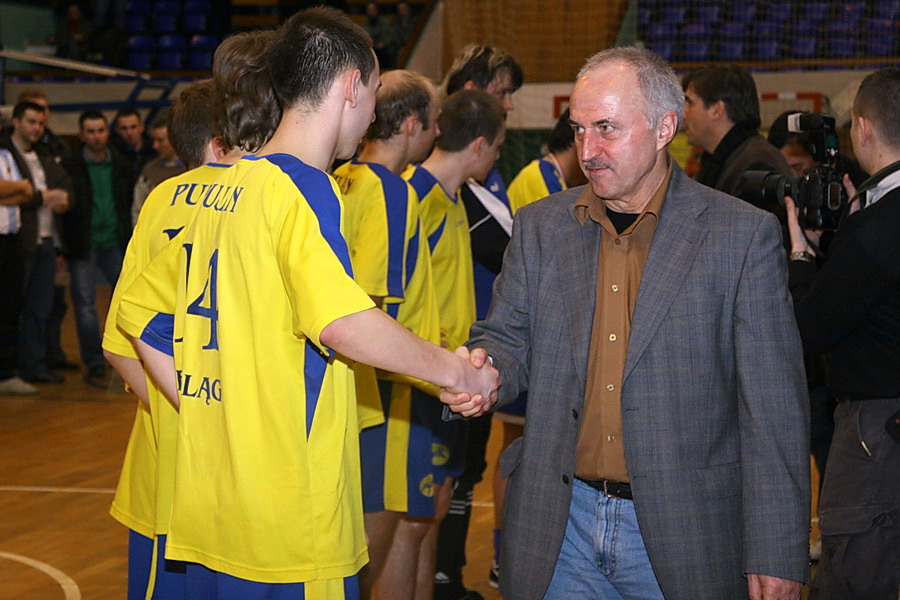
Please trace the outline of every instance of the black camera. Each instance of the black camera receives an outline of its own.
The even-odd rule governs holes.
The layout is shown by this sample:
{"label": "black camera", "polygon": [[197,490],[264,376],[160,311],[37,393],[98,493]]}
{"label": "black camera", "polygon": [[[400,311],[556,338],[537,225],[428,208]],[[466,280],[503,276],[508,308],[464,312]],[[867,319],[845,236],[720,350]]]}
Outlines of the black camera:
{"label": "black camera", "polygon": [[836,230],[849,201],[842,183],[844,173],[838,166],[839,146],[834,117],[825,114],[807,113],[796,113],[788,116],[788,131],[805,135],[807,146],[818,165],[808,169],[803,177],[785,176],[775,172],[749,171],[742,176],[738,195],[741,199],[782,217],[785,210],[785,196],[791,196],[799,209],[800,225],[806,229]]}

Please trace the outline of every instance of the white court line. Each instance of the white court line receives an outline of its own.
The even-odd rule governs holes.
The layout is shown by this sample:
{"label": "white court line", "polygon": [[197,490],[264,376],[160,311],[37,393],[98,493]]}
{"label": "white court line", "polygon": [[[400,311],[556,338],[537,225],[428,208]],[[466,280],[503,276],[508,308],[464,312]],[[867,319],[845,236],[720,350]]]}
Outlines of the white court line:
{"label": "white court line", "polygon": [[64,592],[65,600],[81,600],[82,596],[78,585],[69,577],[63,572],[47,564],[21,555],[0,551],[0,558],[4,558],[18,562],[39,570],[52,578],[57,582]]}
{"label": "white court line", "polygon": [[69,493],[102,494],[114,494],[116,489],[110,488],[89,488],[67,487],[22,486],[0,486],[0,492],[46,492]]}

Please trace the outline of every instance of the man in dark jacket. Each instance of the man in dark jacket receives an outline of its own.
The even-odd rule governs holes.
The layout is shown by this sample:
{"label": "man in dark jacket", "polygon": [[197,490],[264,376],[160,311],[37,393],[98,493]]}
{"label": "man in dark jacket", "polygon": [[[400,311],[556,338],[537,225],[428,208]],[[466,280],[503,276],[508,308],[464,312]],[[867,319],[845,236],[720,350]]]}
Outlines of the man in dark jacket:
{"label": "man in dark jacket", "polygon": [[752,76],[743,68],[726,65],[713,65],[688,73],[682,78],[685,100],[683,127],[690,143],[703,149],[700,171],[696,179],[700,183],[740,198],[739,186],[742,175],[749,170],[772,171],[791,176],[791,170],[781,153],[757,133],[761,123],[757,90]]}
{"label": "man in dark jacket", "polygon": [[86,382],[99,387],[105,387],[106,364],[102,354],[99,321],[94,304],[96,287],[95,270],[99,267],[109,284],[114,286],[120,273],[123,253],[131,232],[130,215],[134,178],[132,166],[109,145],[109,130],[106,118],[98,111],[85,111],[79,118],[81,146],[71,159],[64,162],[74,184],[76,200],[75,206],[64,218],[64,247],[71,278],[71,289],[82,360],[87,367]]}
{"label": "man in dark jacket", "polygon": [[38,149],[38,145],[45,132],[47,113],[43,106],[24,100],[14,106],[11,135],[0,140],[0,145],[10,151],[21,177],[32,182],[36,201],[34,206],[21,207],[22,222],[19,239],[24,259],[24,293],[19,336],[19,368],[22,379],[31,383],[62,383],[63,377],[49,371],[46,360],[47,348],[47,329],[53,304],[56,261],[56,252],[59,245],[59,215],[70,207],[71,182],[67,174],[54,160],[52,156]]}
{"label": "man in dark jacket", "polygon": [[847,189],[861,206],[838,229],[821,266],[816,261],[818,233],[801,229],[792,201],[787,203],[791,244],[789,279],[799,329],[806,352],[827,354],[826,383],[839,402],[834,414],[835,427],[819,503],[819,527],[822,534],[822,554],[810,594],[812,600],[895,600],[900,580],[900,384],[900,205],[900,68],[885,68],[868,75],[861,83],[851,111],[851,140],[859,166],[872,175],[855,190]]}

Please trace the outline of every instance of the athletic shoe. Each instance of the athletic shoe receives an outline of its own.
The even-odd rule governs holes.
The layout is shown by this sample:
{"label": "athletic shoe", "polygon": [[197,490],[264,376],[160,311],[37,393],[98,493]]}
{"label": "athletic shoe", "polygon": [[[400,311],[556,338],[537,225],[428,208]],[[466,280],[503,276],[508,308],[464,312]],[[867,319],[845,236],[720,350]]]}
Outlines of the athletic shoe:
{"label": "athletic shoe", "polygon": [[499,565],[496,560],[492,560],[491,565],[489,572],[488,581],[489,586],[497,590],[499,586]]}
{"label": "athletic shoe", "polygon": [[33,395],[39,392],[38,388],[28,383],[17,377],[13,377],[0,381],[0,395]]}
{"label": "athletic shoe", "polygon": [[49,371],[42,371],[44,372],[39,372],[32,375],[21,376],[23,380],[29,383],[47,383],[56,384],[63,383],[65,380],[63,376]]}

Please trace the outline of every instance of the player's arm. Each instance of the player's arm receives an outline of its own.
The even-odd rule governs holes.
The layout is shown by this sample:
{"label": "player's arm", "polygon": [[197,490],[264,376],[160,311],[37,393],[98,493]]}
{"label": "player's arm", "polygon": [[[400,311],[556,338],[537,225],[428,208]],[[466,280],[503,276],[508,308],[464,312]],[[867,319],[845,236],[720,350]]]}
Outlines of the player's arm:
{"label": "player's arm", "polygon": [[138,338],[134,338],[134,344],[143,364],[143,370],[151,377],[170,403],[177,409],[179,408],[178,390],[174,357],[166,353]]}
{"label": "player's arm", "polygon": [[474,368],[465,358],[449,352],[414,335],[382,311],[373,308],[338,318],[323,329],[319,340],[325,345],[352,359],[385,370],[406,375],[427,381],[453,392],[466,392],[471,396],[459,398],[450,409],[466,417],[476,416],[488,411],[496,401],[499,387],[499,374],[489,364],[480,369]]}
{"label": "player's arm", "polygon": [[113,368],[118,372],[125,382],[129,390],[133,393],[149,407],[149,397],[145,371],[140,360],[138,359],[117,354],[104,348],[103,352],[104,356]]}

